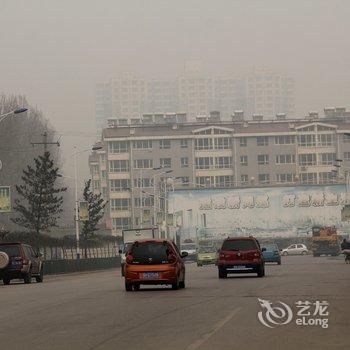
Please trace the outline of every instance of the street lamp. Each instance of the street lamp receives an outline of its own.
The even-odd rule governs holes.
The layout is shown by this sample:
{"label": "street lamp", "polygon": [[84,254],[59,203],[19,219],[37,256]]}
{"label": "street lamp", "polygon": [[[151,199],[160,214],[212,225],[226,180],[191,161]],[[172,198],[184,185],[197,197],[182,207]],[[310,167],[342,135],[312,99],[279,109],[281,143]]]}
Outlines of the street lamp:
{"label": "street lamp", "polygon": [[29,109],[25,108],[18,108],[16,109],[11,111],[4,114],[1,114],[0,117],[0,122],[4,121],[7,117],[11,115],[15,115],[23,113],[27,111]]}
{"label": "street lamp", "polygon": [[94,146],[91,148],[79,151],[77,151],[77,147],[75,145],[74,148],[75,152],[73,153],[74,159],[74,170],[75,190],[75,221],[76,241],[76,249],[77,259],[80,259],[80,247],[79,226],[79,217],[78,208],[79,210],[78,203],[78,179],[77,160],[77,156],[82,153],[90,151],[94,151],[102,149],[104,147],[98,146]]}

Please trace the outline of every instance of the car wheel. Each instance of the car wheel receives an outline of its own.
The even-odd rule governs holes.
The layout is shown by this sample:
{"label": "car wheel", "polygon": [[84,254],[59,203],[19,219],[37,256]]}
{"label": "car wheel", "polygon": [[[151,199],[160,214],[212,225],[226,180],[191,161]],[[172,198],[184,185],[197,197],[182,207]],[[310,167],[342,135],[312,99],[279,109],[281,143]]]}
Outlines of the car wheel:
{"label": "car wheel", "polygon": [[257,274],[258,277],[264,277],[265,275],[265,270],[264,265],[260,265],[262,266],[259,266]]}
{"label": "car wheel", "polygon": [[126,265],[122,264],[121,267],[121,274],[123,278],[125,275],[124,266]]}
{"label": "car wheel", "polygon": [[306,255],[307,252],[306,251],[302,251],[301,255]]}
{"label": "car wheel", "polygon": [[179,280],[177,279],[175,283],[171,283],[173,284],[171,285],[173,290],[178,290],[180,286],[179,284]]}
{"label": "car wheel", "polygon": [[281,265],[281,260],[280,260],[276,263],[279,265]]}
{"label": "car wheel", "polygon": [[30,284],[32,280],[32,275],[30,270],[29,272],[25,274],[24,279],[24,283],[26,284]]}
{"label": "car wheel", "polygon": [[136,283],[133,285],[134,292],[135,291],[139,291],[140,289],[140,284]]}
{"label": "car wheel", "polygon": [[197,266],[199,267],[204,266],[202,264],[197,262]]}
{"label": "car wheel", "polygon": [[130,283],[125,282],[125,291],[128,291],[126,292],[131,291],[132,291],[132,284]]}
{"label": "car wheel", "polygon": [[42,283],[44,278],[43,268],[42,266],[39,274],[39,275],[35,277],[37,283]]}
{"label": "car wheel", "polygon": [[288,254],[289,253],[285,251],[281,254],[284,256],[287,256]]}
{"label": "car wheel", "polygon": [[4,285],[9,285],[11,281],[12,280],[8,277],[4,277],[6,278],[3,278],[3,281]]}
{"label": "car wheel", "polygon": [[6,253],[1,251],[0,254],[0,269],[2,269],[6,268],[9,263],[9,257]]}
{"label": "car wheel", "polygon": [[227,272],[225,268],[221,267],[219,267],[218,270],[218,275],[220,279],[225,278],[227,278]]}

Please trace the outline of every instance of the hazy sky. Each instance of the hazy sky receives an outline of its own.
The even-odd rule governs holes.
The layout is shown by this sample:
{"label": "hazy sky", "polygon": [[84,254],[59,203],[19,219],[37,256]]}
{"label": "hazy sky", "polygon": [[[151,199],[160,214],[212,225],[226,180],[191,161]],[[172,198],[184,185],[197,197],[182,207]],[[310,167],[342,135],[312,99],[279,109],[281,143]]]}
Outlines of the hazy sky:
{"label": "hazy sky", "polygon": [[139,72],[147,77],[174,77],[183,71],[183,60],[197,58],[203,60],[206,71],[211,75],[240,74],[250,70],[254,66],[264,66],[293,75],[296,80],[297,113],[303,115],[310,110],[322,110],[324,106],[344,106],[349,108],[350,84],[350,0],[123,0],[0,0],[0,92],[25,94],[32,103],[42,109],[55,128],[65,134],[62,139],[64,152],[67,158],[75,141],[84,148],[94,139],[94,82],[126,70]]}

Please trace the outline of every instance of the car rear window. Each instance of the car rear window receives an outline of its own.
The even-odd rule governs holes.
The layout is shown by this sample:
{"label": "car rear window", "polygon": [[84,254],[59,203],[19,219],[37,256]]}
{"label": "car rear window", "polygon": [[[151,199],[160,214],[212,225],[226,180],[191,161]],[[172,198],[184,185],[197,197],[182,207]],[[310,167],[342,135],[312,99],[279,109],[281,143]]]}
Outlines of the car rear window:
{"label": "car rear window", "polygon": [[21,256],[19,246],[15,245],[0,245],[0,251],[4,252],[10,257],[16,257]]}
{"label": "car rear window", "polygon": [[157,242],[143,242],[141,243],[136,243],[132,246],[131,253],[133,257],[133,263],[140,264],[163,264],[168,262],[168,253],[172,250],[167,243]]}
{"label": "car rear window", "polygon": [[224,241],[222,248],[224,250],[231,250],[233,251],[238,250],[242,251],[249,250],[254,250],[258,249],[258,247],[254,240],[226,240],[228,241]]}
{"label": "car rear window", "polygon": [[274,251],[278,251],[278,247],[275,245],[267,245],[263,247],[267,250],[266,251],[270,252]]}

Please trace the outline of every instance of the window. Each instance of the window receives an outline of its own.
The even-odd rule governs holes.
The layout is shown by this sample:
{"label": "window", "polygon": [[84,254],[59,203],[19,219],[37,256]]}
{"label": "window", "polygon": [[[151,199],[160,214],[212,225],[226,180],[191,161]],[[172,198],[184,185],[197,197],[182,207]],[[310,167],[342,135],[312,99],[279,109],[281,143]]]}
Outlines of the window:
{"label": "window", "polygon": [[99,166],[96,164],[92,164],[90,170],[91,168],[91,174],[94,175],[98,175],[99,173]]}
{"label": "window", "polygon": [[98,180],[93,180],[92,182],[92,186],[93,190],[99,190],[100,188],[100,181]]}
{"label": "window", "polygon": [[332,146],[334,143],[334,135],[332,134],[319,134],[318,137],[318,146],[326,147],[328,146]]}
{"label": "window", "polygon": [[181,185],[184,186],[188,186],[190,182],[189,177],[187,176],[182,176],[184,177],[179,177],[180,182],[181,180]]}
{"label": "window", "polygon": [[160,158],[160,166],[163,168],[171,168],[171,158]]}
{"label": "window", "polygon": [[336,154],[334,153],[321,153],[323,154],[319,154],[319,164],[322,165],[333,165],[336,158]]}
{"label": "window", "polygon": [[268,146],[269,140],[267,136],[261,136],[257,137],[257,146]]}
{"label": "window", "polygon": [[303,184],[313,184],[317,183],[317,173],[301,173],[300,176],[300,182]]}
{"label": "window", "polygon": [[130,198],[111,198],[110,201],[110,205],[111,211],[129,210],[130,208]]}
{"label": "window", "polygon": [[247,138],[245,137],[241,137],[240,140],[240,146],[242,147],[246,147],[247,145]]}
{"label": "window", "polygon": [[212,149],[212,139],[204,138],[200,138],[195,140],[195,149],[198,150],[207,150]]}
{"label": "window", "polygon": [[275,144],[278,145],[285,145],[294,144],[295,140],[294,136],[289,135],[286,135],[282,136],[276,136],[275,139]]}
{"label": "window", "polygon": [[105,154],[101,154],[100,157],[101,164],[105,164],[106,160],[106,155]]}
{"label": "window", "polygon": [[196,177],[196,185],[199,187],[209,187],[213,186],[214,182],[214,177],[202,176],[198,177]]}
{"label": "window", "polygon": [[316,165],[316,154],[300,154],[299,157],[299,165],[302,166],[307,166]]}
{"label": "window", "polygon": [[124,153],[128,152],[128,142],[126,141],[112,141],[108,142],[108,149],[109,153]]}
{"label": "window", "polygon": [[217,149],[230,149],[231,145],[231,139],[229,138],[215,138],[214,141],[214,148]]}
{"label": "window", "polygon": [[171,141],[167,139],[163,139],[165,140],[160,140],[159,143],[159,148],[162,149],[170,149],[171,147]]}
{"label": "window", "polygon": [[231,168],[232,164],[232,158],[230,157],[216,157],[215,160],[215,168],[223,169],[224,168]]}
{"label": "window", "polygon": [[269,184],[270,182],[270,178],[269,174],[258,174],[258,180],[260,184]]}
{"label": "window", "polygon": [[248,175],[246,174],[242,174],[241,177],[241,184],[244,185],[248,184]]}
{"label": "window", "polygon": [[319,173],[319,182],[322,183],[332,183],[334,179],[334,174],[331,172],[323,172]]}
{"label": "window", "polygon": [[350,142],[350,134],[345,135],[344,133],[343,138],[343,142]]}
{"label": "window", "polygon": [[196,158],[196,169],[211,169],[213,165],[213,158],[209,157],[198,157],[200,158]]}
{"label": "window", "polygon": [[153,179],[149,178],[138,178],[134,179],[134,187],[141,188],[146,188],[153,187]]}
{"label": "window", "polygon": [[276,177],[277,182],[280,183],[294,182],[294,180],[295,174],[291,173],[284,173],[282,174],[277,174]]}
{"label": "window", "polygon": [[138,197],[134,198],[134,203],[136,207],[137,207],[154,206],[154,198],[155,197],[151,196],[144,195],[141,201],[141,197]]}
{"label": "window", "polygon": [[127,160],[112,160],[110,161],[109,162],[109,170],[111,173],[122,172],[128,172],[129,170],[129,161]]}
{"label": "window", "polygon": [[350,152],[344,152],[343,155],[344,160],[346,161],[350,161]]}
{"label": "window", "polygon": [[234,185],[234,181],[233,176],[216,176],[215,179],[215,186],[218,187],[233,187]]}
{"label": "window", "polygon": [[180,142],[180,147],[183,148],[188,148],[188,140],[186,139],[181,139]]}
{"label": "window", "polygon": [[258,155],[257,160],[258,158],[258,165],[264,165],[269,164],[269,156],[265,154],[263,155]]}
{"label": "window", "polygon": [[150,140],[136,140],[138,141],[133,141],[133,148],[136,149],[151,149],[152,147],[152,141]]}
{"label": "window", "polygon": [[114,218],[112,219],[112,223],[113,229],[126,229],[131,228],[131,219],[130,217],[126,217],[124,218]]}
{"label": "window", "polygon": [[114,179],[109,181],[110,187],[110,191],[113,192],[117,192],[129,190],[130,186],[130,181],[127,179]]}
{"label": "window", "polygon": [[316,142],[315,135],[313,134],[307,134],[303,135],[299,135],[298,138],[298,145],[301,147],[314,147],[316,146]]}
{"label": "window", "polygon": [[290,164],[295,163],[295,155],[293,154],[283,154],[281,155],[277,155],[276,158],[276,164]]}
{"label": "window", "polygon": [[248,166],[248,156],[246,155],[242,155],[244,156],[240,156],[240,165],[243,166]]}
{"label": "window", "polygon": [[181,160],[181,167],[184,168],[188,167],[189,165],[188,161],[188,157],[182,157]]}
{"label": "window", "polygon": [[151,159],[138,159],[134,160],[134,168],[141,169],[149,169],[153,168],[153,160]]}

